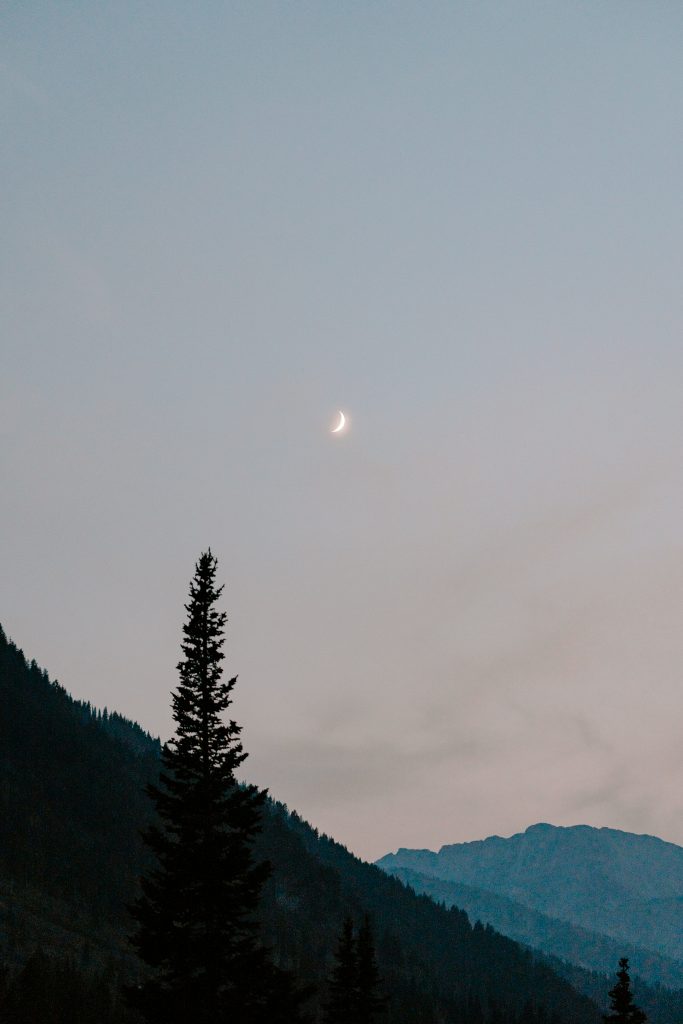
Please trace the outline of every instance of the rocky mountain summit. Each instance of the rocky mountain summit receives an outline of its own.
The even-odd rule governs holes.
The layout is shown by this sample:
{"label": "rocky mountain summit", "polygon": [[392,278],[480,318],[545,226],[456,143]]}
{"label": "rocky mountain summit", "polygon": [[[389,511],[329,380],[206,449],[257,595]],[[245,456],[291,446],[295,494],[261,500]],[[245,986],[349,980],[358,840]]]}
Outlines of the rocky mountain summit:
{"label": "rocky mountain summit", "polygon": [[[602,971],[604,956],[613,949],[614,942],[627,946],[643,977],[680,985],[683,973],[683,847],[651,836],[583,825],[560,827],[541,822],[509,838],[494,836],[480,841],[446,845],[438,851],[401,849],[378,860],[378,865],[414,887],[448,903],[455,902],[502,931],[540,949]],[[456,892],[448,892],[448,886],[458,886]],[[515,929],[515,918],[522,924]]]}

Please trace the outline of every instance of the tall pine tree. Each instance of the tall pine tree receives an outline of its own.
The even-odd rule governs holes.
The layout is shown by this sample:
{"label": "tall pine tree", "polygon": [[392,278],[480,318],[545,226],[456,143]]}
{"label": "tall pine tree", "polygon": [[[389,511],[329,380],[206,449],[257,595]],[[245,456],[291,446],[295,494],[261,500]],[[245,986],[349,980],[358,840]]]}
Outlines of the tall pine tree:
{"label": "tall pine tree", "polygon": [[255,912],[269,866],[253,863],[252,843],[260,828],[260,815],[267,793],[237,782],[236,773],[246,756],[240,741],[240,726],[223,717],[230,706],[236,678],[223,681],[225,613],[215,607],[223,588],[216,586],[216,561],[210,550],[200,556],[190,588],[177,690],[172,695],[175,736],[162,750],[162,772],[159,785],[148,788],[158,812],[158,824],[149,829],[144,837],[157,859],[157,867],[141,881],[142,895],[131,911],[139,926],[131,941],[149,970],[145,981],[130,993],[131,1000],[150,1024],[217,1024],[224,1021],[257,1024],[298,1020],[297,1000],[288,975],[271,965],[258,936]]}
{"label": "tall pine tree", "polygon": [[646,1014],[633,1003],[633,995],[630,988],[629,966],[627,958],[621,958],[619,962],[619,969],[617,973],[618,982],[609,993],[611,1001],[611,1012],[607,1015],[603,1015],[603,1021],[607,1024],[643,1024],[647,1019]]}

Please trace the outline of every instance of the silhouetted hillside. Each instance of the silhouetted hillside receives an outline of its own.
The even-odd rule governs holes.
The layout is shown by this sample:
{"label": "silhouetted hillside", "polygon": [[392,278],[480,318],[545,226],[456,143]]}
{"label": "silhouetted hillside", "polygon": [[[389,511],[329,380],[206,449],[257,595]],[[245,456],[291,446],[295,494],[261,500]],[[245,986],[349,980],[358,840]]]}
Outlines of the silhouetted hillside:
{"label": "silhouetted hillside", "polygon": [[96,918],[120,924],[142,856],[138,830],[148,813],[148,801],[142,789],[157,767],[159,744],[120,716],[104,716],[86,704],[73,700],[59,684],[53,681],[8,640],[0,629],[0,878],[26,891],[36,890],[45,901],[62,901],[76,909],[78,922]]}
{"label": "silhouetted hillside", "polygon": [[[459,883],[448,882],[404,868],[394,868],[391,873],[416,891],[430,895],[434,900],[465,909],[471,920],[489,923],[502,933],[532,949],[579,990],[602,1005],[618,960],[623,954],[640,966],[642,974],[633,976],[640,1004],[652,1020],[683,1021],[683,978],[680,964],[639,948],[629,946],[539,913],[496,894]],[[648,985],[646,972],[655,978]]]}
{"label": "silhouetted hillside", "polygon": [[568,961],[587,970],[610,974],[621,956],[628,956],[633,971],[648,982],[676,989],[683,989],[683,963],[631,944],[598,933],[542,913],[496,893],[458,882],[450,882],[406,868],[393,866],[389,872],[418,892],[428,894],[437,902],[458,906],[467,912],[471,920],[489,923],[502,933],[532,948]]}

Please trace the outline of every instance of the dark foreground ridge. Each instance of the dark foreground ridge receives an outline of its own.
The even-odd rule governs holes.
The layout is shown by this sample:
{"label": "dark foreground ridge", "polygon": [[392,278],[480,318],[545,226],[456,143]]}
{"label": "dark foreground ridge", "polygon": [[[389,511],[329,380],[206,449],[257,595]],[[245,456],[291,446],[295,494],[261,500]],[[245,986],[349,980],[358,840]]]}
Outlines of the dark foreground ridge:
{"label": "dark foreground ridge", "polygon": [[[104,715],[73,699],[8,640],[0,628],[0,912],[0,948],[4,971],[0,984],[7,1008],[24,985],[53,1007],[45,1021],[73,1020],[73,1003],[79,1004],[79,1022],[107,1024],[131,1020],[117,994],[121,980],[133,980],[138,967],[125,940],[131,926],[125,908],[134,896],[139,875],[148,864],[138,833],[152,812],[142,787],[158,773],[159,742],[120,715]],[[515,942],[480,924],[472,925],[464,911],[442,907],[356,857],[279,804],[268,803],[256,855],[271,860],[274,871],[266,886],[260,913],[263,932],[277,963],[292,970],[302,983],[317,986],[309,1008],[315,1017],[343,918],[371,916],[379,965],[389,1000],[386,1024],[436,1024],[440,1022],[533,1024],[553,1020],[567,1024],[598,1024],[599,1008],[550,967]],[[72,1005],[71,1016],[54,1016],[59,994]],[[40,977],[51,986],[52,998],[42,998]],[[50,970],[36,965],[36,957],[50,959]],[[32,1018],[6,1015],[19,1022]]]}

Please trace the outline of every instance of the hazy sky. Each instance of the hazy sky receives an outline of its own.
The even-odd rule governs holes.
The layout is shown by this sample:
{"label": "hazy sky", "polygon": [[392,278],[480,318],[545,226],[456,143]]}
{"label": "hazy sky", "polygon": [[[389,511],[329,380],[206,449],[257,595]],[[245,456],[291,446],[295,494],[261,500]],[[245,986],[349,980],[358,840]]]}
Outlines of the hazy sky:
{"label": "hazy sky", "polygon": [[[230,621],[228,668],[240,676],[236,703],[253,779],[363,856],[517,831],[538,820],[613,826],[683,842],[683,61],[683,4],[663,1],[433,2],[50,3],[9,1],[0,10],[2,172],[0,423],[0,618],[8,634],[77,696],[121,711],[166,738],[186,590],[196,556],[209,544],[218,556]],[[333,439],[328,431],[339,408],[353,418],[350,433]]]}

